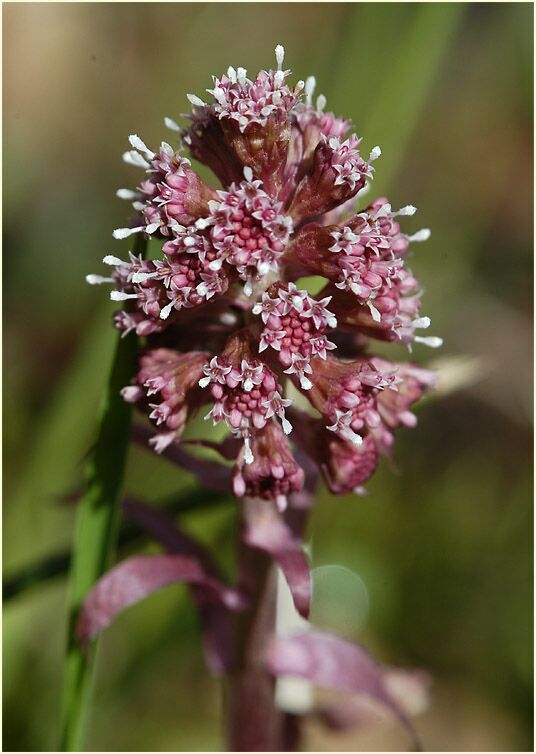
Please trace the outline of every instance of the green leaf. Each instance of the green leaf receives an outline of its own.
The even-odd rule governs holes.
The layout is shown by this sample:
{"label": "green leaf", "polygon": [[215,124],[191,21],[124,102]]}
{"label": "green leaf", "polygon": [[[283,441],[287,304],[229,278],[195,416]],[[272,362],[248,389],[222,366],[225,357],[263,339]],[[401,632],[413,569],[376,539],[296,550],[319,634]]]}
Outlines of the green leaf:
{"label": "green leaf", "polygon": [[[137,351],[137,338],[133,332],[125,337],[118,337],[107,389],[101,412],[101,420],[96,443],[87,466],[87,486],[78,508],[77,521],[71,560],[67,650],[65,661],[60,751],[76,751],[81,749],[82,732],[88,704],[92,673],[94,648],[84,654],[76,638],[75,627],[81,605],[88,591],[111,564],[116,544],[118,512],[130,433],[132,407],[121,398],[120,389],[129,383],[136,367]],[[134,253],[145,255],[146,239],[140,235],[136,239]]]}

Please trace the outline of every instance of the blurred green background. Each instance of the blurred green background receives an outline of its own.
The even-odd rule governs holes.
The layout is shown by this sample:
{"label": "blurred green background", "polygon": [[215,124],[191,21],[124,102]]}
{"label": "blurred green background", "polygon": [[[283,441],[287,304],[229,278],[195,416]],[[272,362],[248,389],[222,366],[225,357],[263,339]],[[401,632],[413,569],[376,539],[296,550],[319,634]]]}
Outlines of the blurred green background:
{"label": "blurred green background", "polygon": [[[111,229],[124,225],[126,206],[114,197],[116,187],[133,185],[139,175],[119,159],[129,133],[139,133],[150,146],[170,137],[161,120],[188,110],[186,92],[202,93],[229,64],[246,66],[250,72],[272,65],[274,44],[284,43],[295,80],[314,73],[331,110],[351,117],[367,147],[382,145],[373,194],[387,192],[395,207],[414,202],[420,210],[413,227],[431,226],[432,240],[416,247],[412,267],[427,289],[423,309],[446,342],[440,355],[418,348],[415,359],[449,367],[440,395],[421,406],[417,430],[399,432],[397,472],[384,464],[369,486],[370,496],[333,499],[322,489],[308,532],[317,579],[314,613],[320,624],[366,643],[384,662],[427,669],[434,679],[430,708],[416,720],[427,750],[522,750],[532,748],[532,328],[532,4],[466,4],[223,4],[7,4],[3,5],[4,61],[4,422],[4,577],[70,545],[74,515],[58,498],[81,482],[81,462],[95,435],[95,417],[116,336],[109,323],[113,307],[102,292],[83,283],[86,272],[98,272],[104,253],[125,254],[128,243],[112,241]],[[89,750],[221,750],[219,688],[203,668],[196,617],[183,588],[173,586],[129,611],[104,635],[99,658],[95,699],[87,743]],[[4,603],[4,750],[54,750],[56,745],[65,627],[66,580],[60,577]],[[194,485],[192,478],[142,451],[130,452],[127,490],[149,501]],[[397,750],[406,746],[395,726],[334,735],[309,725],[305,746],[309,750]],[[228,560],[233,519],[232,506],[186,516],[182,522]]]}

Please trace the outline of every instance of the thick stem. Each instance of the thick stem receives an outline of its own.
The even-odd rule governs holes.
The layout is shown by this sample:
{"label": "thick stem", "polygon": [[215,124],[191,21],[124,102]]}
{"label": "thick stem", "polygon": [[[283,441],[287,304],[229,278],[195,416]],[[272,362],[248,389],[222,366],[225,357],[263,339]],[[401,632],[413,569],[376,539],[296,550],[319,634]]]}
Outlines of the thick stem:
{"label": "thick stem", "polygon": [[[238,568],[239,580],[250,596],[251,604],[247,610],[237,614],[234,626],[234,641],[235,657],[234,668],[226,680],[225,697],[228,750],[233,751],[285,751],[285,714],[276,708],[274,699],[275,689],[275,679],[264,669],[263,660],[267,642],[275,631],[276,589],[276,571],[272,560],[265,554],[246,545],[241,535],[244,520],[241,516],[238,535]],[[244,499],[242,514],[249,501]]]}

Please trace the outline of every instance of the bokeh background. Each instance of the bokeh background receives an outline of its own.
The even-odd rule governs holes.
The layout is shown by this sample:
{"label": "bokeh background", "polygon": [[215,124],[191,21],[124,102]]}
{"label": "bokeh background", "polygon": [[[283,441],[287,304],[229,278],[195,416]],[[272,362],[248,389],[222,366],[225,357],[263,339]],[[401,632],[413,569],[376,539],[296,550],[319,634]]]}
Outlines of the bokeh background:
{"label": "bokeh background", "polygon": [[[367,147],[382,145],[374,193],[388,192],[394,206],[414,203],[420,208],[415,227],[431,226],[432,240],[416,248],[412,266],[426,287],[424,311],[433,317],[433,332],[446,338],[441,354],[420,348],[414,358],[442,368],[441,390],[421,406],[417,430],[399,432],[397,470],[384,464],[369,486],[370,496],[334,499],[322,489],[309,531],[316,585],[314,616],[319,624],[367,644],[383,662],[427,669],[433,679],[431,705],[416,721],[428,750],[526,750],[532,741],[532,328],[532,4],[221,3],[3,4],[4,148],[4,579],[10,579],[47,556],[67,550],[71,540],[75,510],[60,499],[80,483],[83,457],[95,436],[95,419],[116,335],[109,324],[113,306],[102,292],[83,283],[86,272],[98,272],[104,253],[125,254],[128,242],[113,242],[110,229],[123,225],[127,208],[114,195],[116,187],[133,185],[138,174],[119,160],[129,133],[139,133],[150,145],[171,137],[161,119],[187,111],[186,92],[201,93],[231,63],[251,70],[272,66],[274,44],[283,43],[296,80],[314,72],[331,109],[352,118]],[[103,636],[87,748],[91,750],[221,750],[219,686],[203,668],[196,618],[184,588],[172,586],[129,611]],[[4,750],[55,750],[65,631],[66,579],[60,576],[27,588],[4,603]],[[193,479],[161,460],[134,449],[129,458],[127,491],[151,501],[194,486]],[[307,750],[395,750],[406,747],[398,729],[388,726],[335,735],[310,725],[305,743]],[[232,505],[185,515],[182,524],[228,558],[233,520]]]}

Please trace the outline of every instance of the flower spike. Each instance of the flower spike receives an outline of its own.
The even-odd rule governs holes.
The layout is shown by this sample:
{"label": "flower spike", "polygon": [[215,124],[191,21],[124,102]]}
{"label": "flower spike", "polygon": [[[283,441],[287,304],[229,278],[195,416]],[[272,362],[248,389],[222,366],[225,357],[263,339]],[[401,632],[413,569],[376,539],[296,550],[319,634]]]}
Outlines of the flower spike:
{"label": "flower spike", "polygon": [[[123,335],[133,331],[148,339],[135,382],[121,392],[125,400],[138,403],[158,430],[151,443],[158,453],[180,440],[186,422],[207,403],[206,418],[227,429],[226,452],[236,460],[232,487],[236,495],[255,495],[283,506],[287,495],[299,491],[304,479],[293,453],[304,453],[316,463],[333,492],[361,491],[383,452],[391,447],[397,426],[414,426],[411,406],[433,382],[431,374],[412,365],[394,364],[366,353],[368,338],[438,348],[442,341],[437,336],[418,334],[430,326],[430,318],[420,312],[422,289],[407,265],[411,244],[429,240],[428,228],[408,233],[401,226],[417,212],[411,203],[396,210],[386,197],[357,208],[372,180],[381,149],[375,145],[367,156],[361,153],[361,138],[352,132],[351,122],[326,110],[326,97],[315,96],[315,76],[291,85],[282,44],[275,47],[275,69],[248,76],[246,68],[231,66],[207,88],[209,97],[187,94],[191,109],[186,127],[167,117],[163,123],[181,138],[179,150],[164,141],[154,150],[137,134],[131,134],[124,160],[144,173],[136,188],[119,188],[116,196],[131,203],[135,214],[128,225],[113,232],[118,241],[142,232],[161,243],[161,254],[149,260],[108,255],[103,260],[112,273],[87,275],[89,285],[111,285],[110,298],[125,305],[113,318]],[[213,188],[200,178],[182,149],[187,147],[192,157],[212,169],[222,186]],[[326,284],[316,296],[306,291],[300,279],[312,275],[324,278]],[[297,392],[318,414],[314,420],[298,410],[294,402]]]}

